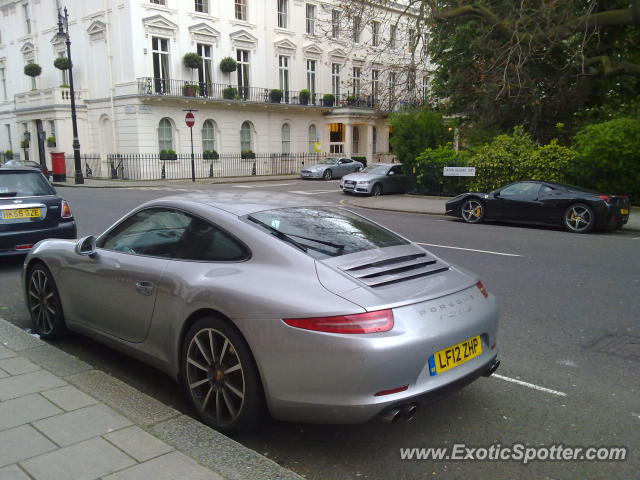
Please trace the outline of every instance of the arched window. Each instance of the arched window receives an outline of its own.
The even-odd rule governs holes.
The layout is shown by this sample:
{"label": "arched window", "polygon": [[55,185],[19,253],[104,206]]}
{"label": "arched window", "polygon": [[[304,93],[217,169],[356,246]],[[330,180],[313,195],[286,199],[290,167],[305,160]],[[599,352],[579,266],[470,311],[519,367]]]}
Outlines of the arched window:
{"label": "arched window", "polygon": [[162,118],[159,123],[158,130],[158,134],[159,150],[173,150],[173,129],[172,122],[167,118]]}
{"label": "arched window", "polygon": [[375,126],[373,126],[372,129],[372,153],[375,154],[377,153],[377,130]]}
{"label": "arched window", "polygon": [[318,140],[317,139],[317,130],[315,125],[311,124],[309,127],[308,132],[308,152],[310,153],[314,153],[315,151],[315,144]]}
{"label": "arched window", "polygon": [[252,145],[252,125],[249,121],[242,122],[240,134],[241,151],[249,150],[253,150]]}
{"label": "arched window", "polygon": [[207,120],[203,123],[202,132],[202,151],[216,151],[215,132],[215,126],[213,120]]}
{"label": "arched window", "polygon": [[286,123],[282,125],[281,130],[282,152],[283,154],[287,154],[291,153],[291,133],[290,124]]}

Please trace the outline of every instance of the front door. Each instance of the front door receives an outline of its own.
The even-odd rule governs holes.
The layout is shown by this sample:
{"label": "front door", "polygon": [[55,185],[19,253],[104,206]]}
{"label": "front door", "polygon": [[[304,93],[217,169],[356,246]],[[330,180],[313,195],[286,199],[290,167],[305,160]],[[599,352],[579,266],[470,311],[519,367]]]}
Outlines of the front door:
{"label": "front door", "polygon": [[500,218],[507,220],[529,221],[534,222],[540,221],[541,211],[541,203],[538,197],[541,185],[535,182],[520,182],[509,186],[501,190],[499,200],[502,215]]}

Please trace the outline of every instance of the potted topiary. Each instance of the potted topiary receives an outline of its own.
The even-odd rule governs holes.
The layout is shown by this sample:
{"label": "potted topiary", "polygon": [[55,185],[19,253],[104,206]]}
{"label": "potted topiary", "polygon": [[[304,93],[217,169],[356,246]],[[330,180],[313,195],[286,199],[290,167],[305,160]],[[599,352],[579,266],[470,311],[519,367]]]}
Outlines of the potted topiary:
{"label": "potted topiary", "polygon": [[198,93],[199,89],[198,85],[193,82],[194,70],[200,68],[202,65],[203,60],[201,56],[194,52],[189,52],[184,55],[183,59],[183,63],[185,67],[191,69],[191,82],[183,84],[183,95],[193,97]]}
{"label": "potted topiary", "polygon": [[220,66],[221,71],[229,75],[237,69],[237,62],[231,57],[226,57],[221,60],[219,67]]}
{"label": "potted topiary", "polygon": [[4,152],[5,160],[12,160],[13,158],[13,152],[12,150],[8,150]]}
{"label": "potted topiary", "polygon": [[51,148],[56,147],[56,138],[53,136],[51,136],[46,139],[47,145],[47,146]]}
{"label": "potted topiary", "polygon": [[38,76],[42,73],[42,67],[37,64],[32,62],[25,65],[24,70],[25,75],[29,76],[33,78],[37,77]]}
{"label": "potted topiary", "polygon": [[159,156],[161,161],[162,160],[175,160],[177,159],[177,155],[175,151],[171,149],[165,149],[161,150]]}
{"label": "potted topiary", "polygon": [[219,158],[219,154],[214,150],[205,150],[203,153],[203,159],[208,160],[218,160]]}
{"label": "potted topiary", "polygon": [[323,105],[326,107],[330,107],[334,106],[335,102],[335,96],[332,94],[325,94],[323,97]]}
{"label": "potted topiary", "polygon": [[271,89],[269,93],[270,101],[273,103],[280,103],[282,99],[283,95],[283,91],[279,89]]}
{"label": "potted topiary", "polygon": [[199,85],[194,83],[185,83],[183,86],[183,96],[194,97],[198,94],[199,90]]}
{"label": "potted topiary", "polygon": [[20,147],[23,149],[29,148],[30,142],[27,140],[22,140],[20,144]]}
{"label": "potted topiary", "polygon": [[308,89],[304,89],[299,92],[299,103],[302,105],[306,105],[310,102],[309,101],[311,94],[311,93]]}
{"label": "potted topiary", "polygon": [[256,155],[255,154],[252,150],[242,150],[241,153],[241,158],[244,159],[255,159]]}
{"label": "potted topiary", "polygon": [[234,87],[230,86],[222,90],[223,97],[224,99],[233,100],[238,98],[238,90]]}
{"label": "potted topiary", "polygon": [[71,68],[71,63],[68,58],[64,57],[59,57],[54,60],[54,67],[60,70],[67,70]]}

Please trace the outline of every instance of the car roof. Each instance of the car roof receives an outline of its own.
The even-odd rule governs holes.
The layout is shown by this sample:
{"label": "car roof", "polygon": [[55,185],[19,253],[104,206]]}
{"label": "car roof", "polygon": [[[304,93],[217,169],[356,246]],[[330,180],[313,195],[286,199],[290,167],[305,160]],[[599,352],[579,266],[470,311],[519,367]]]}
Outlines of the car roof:
{"label": "car roof", "polygon": [[14,173],[18,172],[33,173],[39,173],[41,174],[40,170],[34,167],[22,166],[15,166],[11,165],[7,166],[3,165],[4,166],[0,166],[0,173]]}
{"label": "car roof", "polygon": [[321,207],[330,206],[330,204],[310,198],[306,196],[256,189],[245,190],[241,189],[223,189],[210,192],[196,192],[160,198],[146,203],[145,206],[164,205],[173,204],[177,207],[180,203],[187,202],[211,206],[238,216],[243,216],[261,211],[285,208],[316,206]]}

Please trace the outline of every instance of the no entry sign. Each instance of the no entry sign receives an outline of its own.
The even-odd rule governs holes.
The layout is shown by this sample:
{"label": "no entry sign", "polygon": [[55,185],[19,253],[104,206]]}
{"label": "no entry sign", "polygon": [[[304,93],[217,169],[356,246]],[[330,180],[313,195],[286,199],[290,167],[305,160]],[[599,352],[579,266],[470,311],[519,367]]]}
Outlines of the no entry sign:
{"label": "no entry sign", "polygon": [[194,126],[195,122],[195,118],[192,112],[187,112],[185,116],[185,121],[186,125],[190,128]]}

